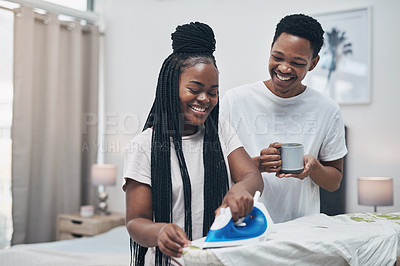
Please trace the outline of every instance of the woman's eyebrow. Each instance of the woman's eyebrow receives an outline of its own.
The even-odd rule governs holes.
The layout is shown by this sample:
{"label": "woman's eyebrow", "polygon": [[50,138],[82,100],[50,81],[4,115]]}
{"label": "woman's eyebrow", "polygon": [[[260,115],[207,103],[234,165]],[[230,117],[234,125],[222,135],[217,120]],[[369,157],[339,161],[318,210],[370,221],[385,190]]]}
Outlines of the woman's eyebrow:
{"label": "woman's eyebrow", "polygon": [[202,83],[194,80],[193,81],[189,81],[189,83],[193,83],[203,87],[206,85]]}
{"label": "woman's eyebrow", "polygon": [[[193,83],[202,87],[203,87],[206,85],[198,81],[192,80],[194,81],[189,81],[189,83]],[[217,87],[218,89],[219,85],[217,84],[210,86],[213,88]]]}

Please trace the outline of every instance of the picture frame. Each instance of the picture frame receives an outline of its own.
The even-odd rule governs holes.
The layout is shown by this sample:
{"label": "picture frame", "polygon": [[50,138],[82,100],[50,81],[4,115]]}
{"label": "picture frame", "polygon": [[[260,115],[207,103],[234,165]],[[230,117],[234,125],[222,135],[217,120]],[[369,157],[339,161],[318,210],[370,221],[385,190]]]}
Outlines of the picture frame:
{"label": "picture frame", "polygon": [[324,37],[324,44],[319,54],[320,59],[315,69],[310,72],[305,81],[307,85],[316,90],[331,97],[340,105],[353,104],[369,104],[371,101],[371,69],[370,57],[371,38],[370,27],[371,8],[368,6],[360,8],[313,15],[321,24],[325,32]]}

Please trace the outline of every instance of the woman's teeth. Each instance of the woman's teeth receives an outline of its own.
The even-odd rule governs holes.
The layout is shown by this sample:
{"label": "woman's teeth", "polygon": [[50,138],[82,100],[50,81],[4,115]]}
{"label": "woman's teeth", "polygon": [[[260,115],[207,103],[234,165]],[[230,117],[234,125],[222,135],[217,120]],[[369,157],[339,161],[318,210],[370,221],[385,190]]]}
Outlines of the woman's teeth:
{"label": "woman's teeth", "polygon": [[199,112],[205,112],[206,108],[197,107],[193,106],[191,106],[192,109]]}
{"label": "woman's teeth", "polygon": [[276,74],[279,80],[286,81],[290,79],[290,77],[284,77],[278,74]]}

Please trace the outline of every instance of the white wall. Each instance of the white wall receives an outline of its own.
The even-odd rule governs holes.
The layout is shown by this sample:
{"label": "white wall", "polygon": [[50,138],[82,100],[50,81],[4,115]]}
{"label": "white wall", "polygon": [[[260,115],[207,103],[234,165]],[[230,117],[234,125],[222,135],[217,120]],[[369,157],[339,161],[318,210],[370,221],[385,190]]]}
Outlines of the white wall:
{"label": "white wall", "polygon": [[[378,211],[387,212],[400,211],[400,184],[398,173],[400,162],[400,152],[395,151],[400,148],[400,89],[397,85],[400,57],[398,50],[400,21],[398,16],[400,9],[400,0],[373,0],[365,1],[334,0],[330,1],[312,0],[289,0],[282,2],[262,0],[243,1],[235,0],[121,0],[117,1],[105,0],[98,0],[96,9],[104,15],[105,23],[105,106],[107,121],[105,129],[105,162],[117,164],[119,174],[122,180],[123,160],[123,148],[134,135],[140,132],[154,97],[156,81],[162,61],[171,53],[171,44],[170,35],[178,25],[193,21],[200,21],[209,24],[215,31],[217,42],[216,57],[220,72],[220,85],[222,97],[225,91],[240,84],[268,78],[267,67],[269,49],[276,23],[285,15],[293,13],[317,14],[342,9],[351,9],[370,5],[372,9],[371,25],[372,39],[372,75],[371,79],[372,103],[367,105],[342,106],[342,113],[345,123],[348,127],[348,149],[346,190],[347,204],[347,212],[357,212],[372,211],[372,207],[357,205],[357,176],[394,176],[395,199],[393,207],[378,207]],[[112,210],[124,211],[125,205],[120,179],[116,187],[107,188],[110,193],[110,206]]]}

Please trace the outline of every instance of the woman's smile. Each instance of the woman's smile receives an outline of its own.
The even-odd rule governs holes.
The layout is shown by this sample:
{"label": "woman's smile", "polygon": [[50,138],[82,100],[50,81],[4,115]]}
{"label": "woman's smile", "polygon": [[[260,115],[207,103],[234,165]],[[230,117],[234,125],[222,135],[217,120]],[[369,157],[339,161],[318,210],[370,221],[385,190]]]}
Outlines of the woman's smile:
{"label": "woman's smile", "polygon": [[196,112],[204,113],[207,109],[208,108],[203,107],[190,105],[190,108]]}
{"label": "woman's smile", "polygon": [[215,66],[212,64],[199,63],[191,67],[184,69],[180,76],[179,89],[180,111],[182,115],[183,130],[182,135],[188,135],[196,133],[200,127],[204,124],[208,116],[218,102],[218,72]]}

